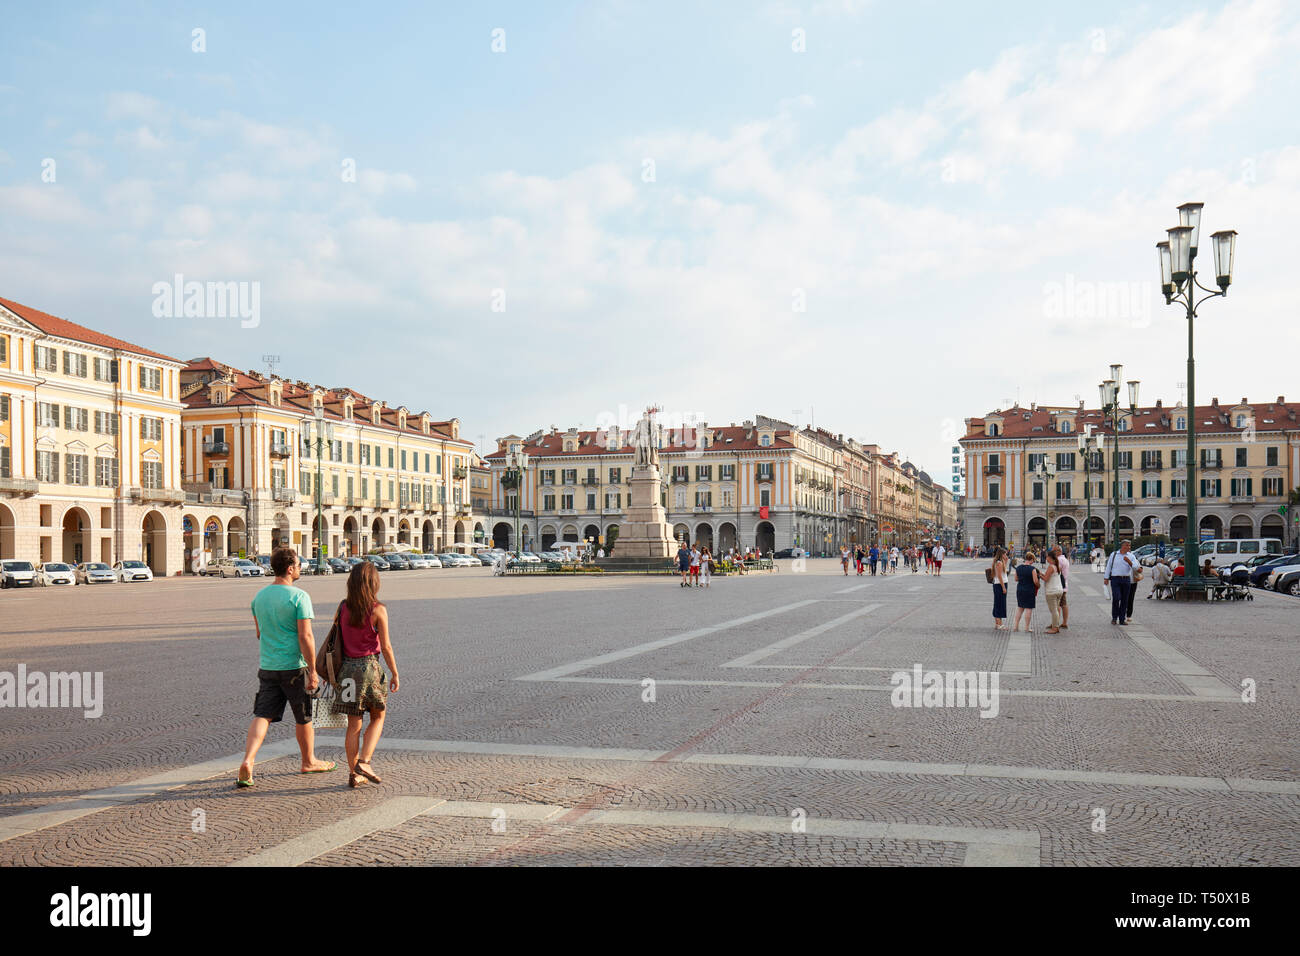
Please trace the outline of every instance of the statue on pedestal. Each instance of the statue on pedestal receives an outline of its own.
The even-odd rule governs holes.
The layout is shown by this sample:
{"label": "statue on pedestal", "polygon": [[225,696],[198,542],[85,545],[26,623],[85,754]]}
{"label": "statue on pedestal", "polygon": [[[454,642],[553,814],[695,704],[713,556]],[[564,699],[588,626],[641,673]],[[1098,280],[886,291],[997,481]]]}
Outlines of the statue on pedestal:
{"label": "statue on pedestal", "polygon": [[633,444],[636,450],[635,455],[635,466],[653,466],[657,468],[659,463],[656,428],[652,417],[658,408],[649,407],[637,424],[633,436]]}

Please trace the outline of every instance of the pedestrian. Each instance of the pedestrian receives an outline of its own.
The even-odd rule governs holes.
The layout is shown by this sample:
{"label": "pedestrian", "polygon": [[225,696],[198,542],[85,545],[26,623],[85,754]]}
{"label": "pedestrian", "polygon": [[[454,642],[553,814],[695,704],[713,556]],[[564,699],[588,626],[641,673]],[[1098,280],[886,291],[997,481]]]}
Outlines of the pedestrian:
{"label": "pedestrian", "polygon": [[313,609],[308,593],[294,585],[301,575],[301,566],[297,552],[281,547],[271,554],[273,582],[260,590],[251,603],[259,649],[259,687],[254,704],[254,717],[247,732],[245,757],[238,770],[236,787],[253,787],[252,771],[257,753],[271,724],[281,721],[287,703],[296,721],[295,733],[301,756],[300,773],[319,773],[335,770],[336,762],[315,759],[310,695],[316,691],[319,681],[314,666],[316,653],[312,627]]}
{"label": "pedestrian", "polygon": [[1090,559],[1095,573],[1103,573],[1104,560],[1105,556],[1104,552],[1100,545],[1096,544],[1090,553]]}
{"label": "pedestrian", "polygon": [[1129,553],[1131,542],[1125,539],[1117,550],[1112,552],[1106,564],[1103,583],[1110,587],[1112,602],[1112,625],[1127,625],[1129,591],[1132,584],[1131,575],[1136,562]]}
{"label": "pedestrian", "polygon": [[1036,595],[1041,582],[1037,569],[1034,564],[1035,557],[1032,550],[1027,550],[1023,560],[1015,569],[1017,584],[1017,611],[1012,630],[1017,632],[1023,614],[1027,631],[1031,630],[1032,613],[1036,606]]}
{"label": "pedestrian", "polygon": [[870,571],[871,575],[875,576],[877,572],[877,566],[879,559],[879,549],[877,545],[873,544],[870,549],[868,557],[869,557]]}
{"label": "pedestrian", "polygon": [[996,549],[992,564],[993,610],[993,616],[996,630],[1007,630],[1005,623],[1007,616],[1007,596],[1008,586],[1006,556],[1006,550],[1000,547]]}
{"label": "pedestrian", "polygon": [[1051,618],[1051,626],[1044,631],[1048,634],[1056,634],[1060,632],[1061,615],[1060,606],[1060,600],[1064,590],[1060,569],[1055,559],[1055,552],[1048,553],[1042,578],[1043,582],[1043,588]]}
{"label": "pedestrian", "polygon": [[1131,563],[1132,568],[1131,581],[1128,595],[1126,601],[1127,620],[1131,621],[1134,615],[1134,601],[1138,587],[1138,583],[1144,578],[1144,570],[1140,562],[1134,557]]}
{"label": "pedestrian", "polygon": [[1068,601],[1069,575],[1071,564],[1061,547],[1057,546],[1053,550],[1056,562],[1061,574],[1062,590],[1060,601],[1060,606],[1062,619],[1061,628],[1068,629],[1069,608]]}
{"label": "pedestrian", "polygon": [[857,576],[862,576],[864,571],[864,550],[860,544],[855,547],[854,555],[856,571]]}
{"label": "pedestrian", "polygon": [[936,543],[933,549],[932,554],[934,569],[935,576],[941,576],[942,563],[946,553],[942,543]]}
{"label": "pedestrian", "polygon": [[690,578],[692,586],[699,588],[700,584],[699,577],[700,573],[701,553],[698,542],[692,548],[690,552],[689,567]]}
{"label": "pedestrian", "polygon": [[[380,784],[383,779],[373,772],[371,761],[384,726],[388,691],[395,693],[399,690],[399,676],[390,637],[388,612],[385,605],[377,600],[381,576],[372,562],[360,562],[350,570],[347,585],[347,597],[339,609],[339,632],[343,648],[343,663],[338,675],[340,688],[331,711],[348,716],[345,745],[349,769],[349,787],[356,787],[365,780]],[[386,678],[379,661],[381,654],[392,676]],[[362,738],[363,717],[368,713],[371,720]]]}
{"label": "pedestrian", "polygon": [[708,588],[711,582],[712,564],[712,555],[707,546],[701,548],[699,572],[703,587]]}
{"label": "pedestrian", "polygon": [[681,576],[680,587],[684,588],[689,586],[689,578],[691,554],[687,546],[684,537],[680,543],[677,555],[677,563]]}
{"label": "pedestrian", "polygon": [[1169,567],[1168,562],[1162,559],[1157,561],[1153,569],[1153,582],[1151,592],[1146,596],[1150,599],[1158,594],[1160,590],[1169,586],[1172,580],[1172,573]]}
{"label": "pedestrian", "polygon": [[896,573],[898,569],[898,565],[900,553],[899,549],[896,545],[891,548],[890,555],[890,559],[891,573]]}
{"label": "pedestrian", "polygon": [[847,546],[841,548],[841,562],[844,576],[848,576],[849,560],[849,550]]}

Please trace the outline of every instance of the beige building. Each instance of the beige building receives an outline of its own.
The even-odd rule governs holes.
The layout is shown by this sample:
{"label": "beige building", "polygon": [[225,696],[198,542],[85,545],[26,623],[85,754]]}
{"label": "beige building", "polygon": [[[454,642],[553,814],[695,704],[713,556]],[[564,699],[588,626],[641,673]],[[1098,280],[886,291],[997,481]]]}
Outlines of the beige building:
{"label": "beige building", "polygon": [[0,557],[62,562],[144,560],[160,576],[181,570],[180,527],[183,496],[179,449],[181,418],[179,375],[183,362],[8,300],[0,299]]}
{"label": "beige building", "polygon": [[[1140,536],[1162,533],[1177,543],[1187,538],[1185,460],[1190,412],[1181,402],[1169,407],[1159,401],[1153,406],[1121,411],[1117,454],[1112,444],[1116,434],[1099,410],[1075,406],[1018,406],[966,420],[967,431],[961,442],[966,460],[965,534],[978,546],[1053,542],[1070,543]],[[1200,532],[1215,538],[1276,537],[1287,543],[1295,537],[1279,510],[1300,482],[1300,405],[1279,397],[1272,402],[1221,404],[1217,398],[1194,411],[1197,448],[1197,518]],[[1086,460],[1078,445],[1079,433],[1089,430],[1103,439],[1103,447]],[[1110,508],[1118,464],[1118,523],[1114,524]],[[1057,472],[1049,482],[1042,479],[1039,466],[1050,460]]]}
{"label": "beige building", "polygon": [[[410,545],[424,551],[462,550],[485,535],[485,527],[474,514],[469,474],[475,455],[472,442],[461,438],[459,419],[437,420],[427,412],[413,413],[404,406],[393,407],[348,388],[327,388],[236,369],[208,358],[193,360],[182,369],[183,425],[182,463],[191,506],[185,514],[185,550],[189,564],[198,555],[241,552],[268,553],[274,546],[290,545],[309,558],[323,539],[327,556],[351,556],[387,545]],[[224,522],[209,504],[238,502],[244,513]]]}

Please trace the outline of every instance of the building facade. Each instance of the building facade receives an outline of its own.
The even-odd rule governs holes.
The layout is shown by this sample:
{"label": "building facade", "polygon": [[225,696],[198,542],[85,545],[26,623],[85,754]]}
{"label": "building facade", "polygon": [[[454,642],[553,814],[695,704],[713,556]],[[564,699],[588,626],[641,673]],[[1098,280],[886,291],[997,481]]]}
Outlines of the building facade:
{"label": "building facade", "polygon": [[179,395],[182,362],[9,300],[0,299],[0,558],[63,562],[143,560],[158,574],[175,573],[181,566],[179,530],[184,499],[179,451],[182,408]]}
{"label": "building facade", "polygon": [[185,553],[190,564],[226,553],[265,552],[285,544],[313,557],[322,541],[326,556],[351,556],[389,545],[411,546],[426,551],[445,551],[485,538],[486,528],[474,512],[469,471],[476,456],[471,442],[460,437],[459,420],[437,421],[428,412],[412,413],[404,406],[393,407],[348,388],[329,388],[239,370],[206,357],[190,361],[181,372],[184,409],[181,454],[186,490],[206,504],[214,500],[239,501],[245,513],[223,525],[219,515],[192,508],[185,516]]}
{"label": "building facade", "polygon": [[[1160,400],[1153,406],[1121,411],[1117,433],[1098,410],[1075,406],[1013,407],[966,420],[967,432],[961,440],[966,463],[965,535],[974,546],[1041,544],[1050,539],[1063,544],[1162,534],[1177,542],[1187,539],[1185,459],[1189,410],[1181,403],[1167,407]],[[1279,510],[1300,481],[1300,405],[1279,396],[1275,402],[1223,404],[1216,398],[1195,410],[1198,532],[1214,538],[1276,537],[1288,543],[1296,536]],[[1086,460],[1077,443],[1080,431],[1097,435],[1102,446]],[[1050,460],[1057,470],[1050,482],[1041,477],[1040,466]],[[1112,492],[1118,492],[1118,520],[1112,514]]]}

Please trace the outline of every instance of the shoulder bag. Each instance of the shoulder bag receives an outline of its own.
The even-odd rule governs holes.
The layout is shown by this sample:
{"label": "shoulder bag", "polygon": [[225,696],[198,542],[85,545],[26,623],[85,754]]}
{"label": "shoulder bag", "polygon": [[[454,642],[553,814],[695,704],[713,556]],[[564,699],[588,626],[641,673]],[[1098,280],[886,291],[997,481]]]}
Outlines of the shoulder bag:
{"label": "shoulder bag", "polygon": [[337,675],[341,672],[342,660],[342,643],[340,629],[340,615],[344,602],[339,603],[330,631],[316,654],[315,669],[318,676],[332,685],[337,684]]}

